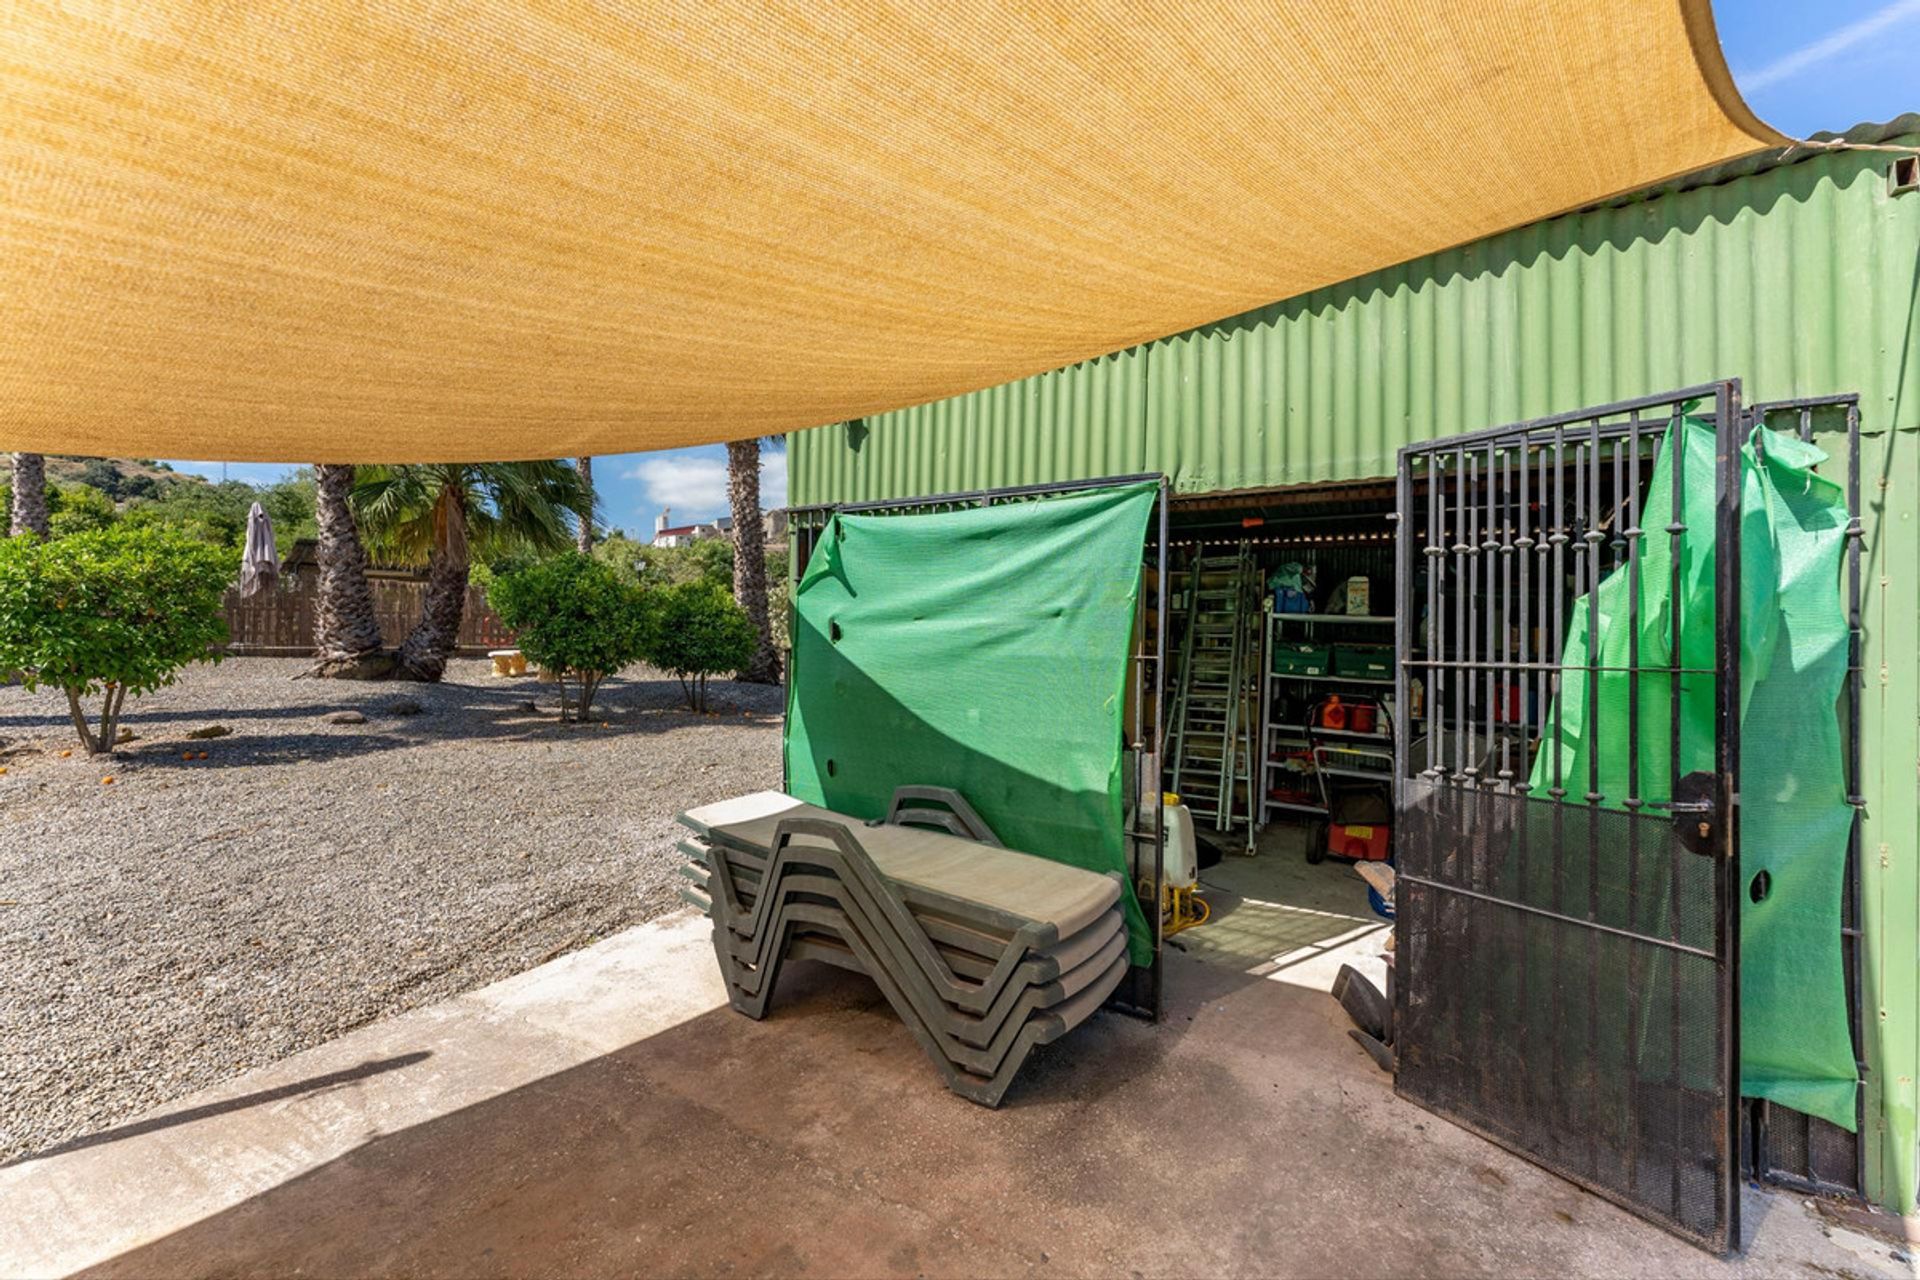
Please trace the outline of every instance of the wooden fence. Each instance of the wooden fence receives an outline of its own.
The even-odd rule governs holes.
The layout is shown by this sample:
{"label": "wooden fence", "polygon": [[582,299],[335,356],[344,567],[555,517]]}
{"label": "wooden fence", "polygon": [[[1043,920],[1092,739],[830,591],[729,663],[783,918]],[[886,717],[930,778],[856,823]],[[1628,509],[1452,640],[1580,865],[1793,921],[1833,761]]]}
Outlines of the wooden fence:
{"label": "wooden fence", "polygon": [[[254,656],[311,656],[318,585],[314,575],[286,575],[274,589],[251,598],[242,598],[236,588],[226,594],[225,615],[230,631],[228,654]],[[369,575],[383,645],[397,646],[419,619],[425,584],[423,578],[377,572]],[[512,645],[512,635],[488,606],[479,588],[470,586],[457,649],[466,656]]]}

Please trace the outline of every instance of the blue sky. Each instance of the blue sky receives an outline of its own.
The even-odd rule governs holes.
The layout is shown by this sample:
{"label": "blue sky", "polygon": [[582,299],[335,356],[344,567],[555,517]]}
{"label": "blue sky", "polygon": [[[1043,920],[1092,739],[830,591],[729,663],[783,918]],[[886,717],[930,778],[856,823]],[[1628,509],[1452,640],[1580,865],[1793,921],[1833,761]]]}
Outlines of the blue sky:
{"label": "blue sky", "polygon": [[[1920,76],[1915,73],[1914,49],[1920,48],[1920,0],[1720,0],[1713,7],[1727,61],[1744,96],[1761,118],[1788,135],[1802,137],[1821,130],[1843,130],[1860,121],[1882,121],[1920,108]],[[595,477],[608,523],[639,534],[649,532],[662,508],[670,507],[674,524],[710,518],[726,511],[724,451],[719,445],[647,454],[618,455],[595,460]],[[786,487],[785,455],[776,447],[763,453],[763,501],[769,507],[783,504]],[[269,483],[289,470],[276,465],[230,464],[224,470],[232,479]],[[172,460],[177,468],[220,478],[224,464]]]}

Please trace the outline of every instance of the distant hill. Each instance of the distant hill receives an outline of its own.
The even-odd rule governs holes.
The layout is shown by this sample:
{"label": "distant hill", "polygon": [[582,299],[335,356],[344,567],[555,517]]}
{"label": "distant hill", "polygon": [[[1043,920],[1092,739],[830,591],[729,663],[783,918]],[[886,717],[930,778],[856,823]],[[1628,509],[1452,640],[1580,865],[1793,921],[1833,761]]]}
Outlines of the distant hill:
{"label": "distant hill", "polygon": [[204,477],[175,471],[153,460],[141,459],[105,459],[50,455],[45,459],[48,481],[66,485],[83,484],[99,490],[115,501],[122,502],[132,498],[153,498],[178,485],[205,485]]}

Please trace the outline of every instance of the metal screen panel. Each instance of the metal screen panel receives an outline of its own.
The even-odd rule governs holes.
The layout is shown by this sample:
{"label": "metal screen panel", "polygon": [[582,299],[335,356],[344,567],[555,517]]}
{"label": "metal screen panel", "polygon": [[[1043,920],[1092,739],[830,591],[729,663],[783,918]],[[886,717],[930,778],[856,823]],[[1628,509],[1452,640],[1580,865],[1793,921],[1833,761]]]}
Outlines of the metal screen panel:
{"label": "metal screen panel", "polygon": [[[1142,554],[1143,587],[1139,594],[1129,677],[1134,694],[1125,712],[1126,747],[1150,761],[1159,761],[1163,754],[1166,628],[1169,581],[1169,478],[1162,474],[1150,473],[859,503],[815,505],[790,509],[789,611],[808,562],[834,512],[910,516],[1045,498],[1065,493],[1154,481],[1160,488]],[[1152,932],[1152,961],[1148,966],[1131,965],[1106,1006],[1148,1021],[1158,1021],[1162,1013],[1164,980],[1162,895],[1165,878],[1166,828],[1160,786],[1139,787],[1137,777],[1130,782],[1126,812],[1128,849],[1150,850],[1150,860],[1144,853],[1134,888]],[[1158,777],[1157,765],[1148,776]],[[789,680],[795,679],[790,661]]]}
{"label": "metal screen panel", "polygon": [[[1417,446],[1402,451],[1398,484],[1396,744],[1396,1087],[1402,1095],[1708,1248],[1724,1253],[1738,1239],[1737,946],[1733,895],[1738,747],[1739,387],[1725,382]],[[1707,546],[1716,550],[1708,604],[1682,575]],[[1692,609],[1653,607],[1696,592]],[[1612,579],[1608,613],[1596,588]]]}

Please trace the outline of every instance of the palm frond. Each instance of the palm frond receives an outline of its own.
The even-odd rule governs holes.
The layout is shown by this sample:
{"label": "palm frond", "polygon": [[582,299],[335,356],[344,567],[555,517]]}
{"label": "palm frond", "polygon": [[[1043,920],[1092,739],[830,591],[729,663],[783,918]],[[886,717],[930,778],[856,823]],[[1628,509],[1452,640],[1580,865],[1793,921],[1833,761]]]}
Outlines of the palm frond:
{"label": "palm frond", "polygon": [[368,549],[375,559],[383,563],[418,565],[426,562],[434,544],[434,514],[436,501],[446,476],[444,467],[403,465],[359,467],[350,501]]}
{"label": "palm frond", "polygon": [[519,552],[547,553],[572,547],[576,523],[589,501],[589,488],[570,461],[539,460],[523,462],[370,466],[359,468],[351,502],[370,552],[386,563],[425,564],[447,525],[440,503],[449,490],[459,494],[464,507],[467,538],[474,554],[484,559]]}

